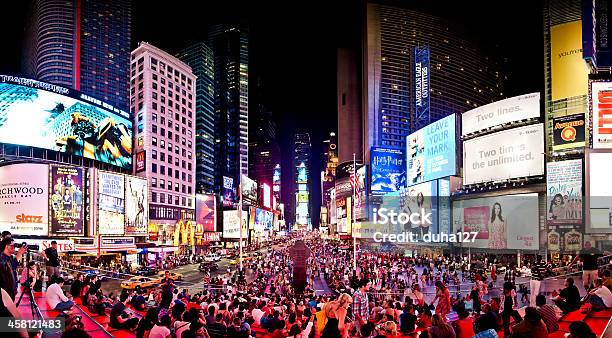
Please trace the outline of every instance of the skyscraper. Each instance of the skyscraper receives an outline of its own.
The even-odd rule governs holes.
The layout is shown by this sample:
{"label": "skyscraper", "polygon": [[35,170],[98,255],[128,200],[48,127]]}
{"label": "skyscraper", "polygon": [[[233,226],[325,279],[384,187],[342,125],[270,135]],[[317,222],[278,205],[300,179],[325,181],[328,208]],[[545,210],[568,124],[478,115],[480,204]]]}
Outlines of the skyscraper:
{"label": "skyscraper", "polygon": [[131,24],[131,0],[32,0],[30,8],[24,42],[23,73],[27,76],[43,81],[73,88],[108,103],[123,110],[128,110],[129,68]]}
{"label": "skyscraper", "polygon": [[240,182],[240,174],[248,175],[249,161],[248,156],[249,106],[248,87],[248,67],[249,63],[248,46],[248,28],[238,25],[224,25],[210,25],[208,35],[208,44],[213,50],[214,57],[215,101],[215,190],[221,192],[224,176],[233,178],[235,182]]}
{"label": "skyscraper", "polygon": [[146,177],[149,184],[150,198],[150,218],[161,227],[167,225],[172,227],[179,220],[193,220],[195,207],[195,157],[196,111],[195,107],[196,79],[190,67],[175,57],[158,48],[142,41],[132,53],[131,66],[134,75],[131,80],[131,91],[132,111],[135,119],[136,157],[144,160],[142,171],[136,170],[138,176]]}
{"label": "skyscraper", "polygon": [[294,173],[294,181],[295,187],[294,192],[295,196],[293,202],[294,220],[294,225],[293,229],[312,229],[312,207],[311,198],[312,186],[311,155],[311,142],[309,133],[296,133],[294,137],[294,157],[293,161]]}
{"label": "skyscraper", "polygon": [[[376,146],[398,149],[405,148],[406,136],[417,128],[423,121],[416,122],[415,93],[415,47],[428,47],[430,68],[428,93],[430,98],[429,122],[433,122],[449,114],[462,112],[503,98],[503,86],[505,78],[494,59],[484,55],[461,34],[461,29],[440,18],[410,9],[367,2],[365,30],[363,36],[363,81],[362,86],[363,132],[365,163],[369,162],[369,147]],[[339,141],[340,153],[342,154],[342,137]]]}
{"label": "skyscraper", "polygon": [[347,48],[339,48],[337,52],[337,98],[338,126],[343,126],[338,131],[337,143],[338,147],[336,154],[341,162],[352,160],[354,152],[357,159],[361,159],[363,155],[363,132],[361,114],[362,114],[361,75],[358,51]]}
{"label": "skyscraper", "polygon": [[196,78],[196,149],[196,192],[215,192],[215,188],[214,184],[215,180],[215,155],[214,151],[215,147],[214,137],[215,133],[215,101],[214,90],[215,86],[214,77],[214,58],[212,50],[204,42],[199,42],[189,46],[177,54],[177,57],[190,66]]}

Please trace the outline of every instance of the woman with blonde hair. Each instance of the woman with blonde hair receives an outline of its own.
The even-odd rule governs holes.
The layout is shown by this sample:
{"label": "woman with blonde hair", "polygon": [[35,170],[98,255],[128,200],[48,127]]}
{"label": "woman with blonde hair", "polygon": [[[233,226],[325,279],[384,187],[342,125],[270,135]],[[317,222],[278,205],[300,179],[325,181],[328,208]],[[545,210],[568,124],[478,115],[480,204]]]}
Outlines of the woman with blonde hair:
{"label": "woman with blonde hair", "polygon": [[456,334],[452,326],[447,323],[445,319],[442,315],[438,314],[434,314],[432,318],[432,325],[429,329],[430,333],[435,337],[440,338],[456,338]]}
{"label": "woman with blonde hair", "polygon": [[324,310],[327,318],[327,322],[322,333],[321,338],[347,338],[349,335],[349,327],[346,322],[347,309],[352,303],[352,297],[346,293],[342,293],[337,300],[330,302],[325,306]]}

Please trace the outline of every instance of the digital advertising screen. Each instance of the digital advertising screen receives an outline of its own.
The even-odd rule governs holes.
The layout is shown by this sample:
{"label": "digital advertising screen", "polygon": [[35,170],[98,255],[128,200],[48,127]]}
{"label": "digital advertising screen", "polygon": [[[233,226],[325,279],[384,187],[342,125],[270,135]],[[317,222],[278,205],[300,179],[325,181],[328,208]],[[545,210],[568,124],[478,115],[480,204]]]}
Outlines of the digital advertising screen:
{"label": "digital advertising screen", "polygon": [[13,98],[3,101],[3,107],[0,113],[0,142],[42,148],[92,159],[127,169],[132,169],[132,124],[127,113],[115,113],[111,107],[103,108],[104,103],[94,104],[87,101],[99,101],[80,94],[81,99],[71,97],[76,94],[69,89],[32,80],[1,75],[0,80],[0,96]]}
{"label": "digital advertising screen", "polygon": [[573,114],[575,115],[562,116],[553,118],[553,150],[556,151],[583,147],[586,145],[585,128],[585,114]]}
{"label": "digital advertising screen", "polygon": [[84,236],[84,174],[82,168],[69,166],[56,166],[52,165],[50,168],[50,213],[51,220],[50,225],[50,232],[55,235],[62,236]]}
{"label": "digital advertising screen", "polygon": [[124,227],[125,223],[125,198],[124,194],[125,190],[123,175],[98,171],[98,178],[98,233],[102,235],[123,235],[125,231]]}
{"label": "digital advertising screen", "polygon": [[461,117],[462,121],[462,136],[476,132],[482,131],[492,127],[527,119],[540,117],[540,92],[516,96],[495,102],[464,112]]}
{"label": "digital advertising screen", "polygon": [[516,194],[482,198],[453,201],[453,215],[454,232],[472,232],[476,233],[474,242],[469,241],[461,243],[463,246],[479,248],[535,250],[539,250],[539,225],[538,194]]}
{"label": "digital advertising screen", "polygon": [[203,231],[208,232],[214,232],[216,227],[216,198],[214,194],[196,194],[196,223],[203,226]]}
{"label": "digital advertising screen", "polygon": [[411,230],[424,234],[430,232],[436,234],[439,232],[437,207],[438,199],[437,200],[438,189],[437,180],[427,182],[411,186],[407,188],[407,198],[403,198],[403,210],[412,213],[420,213],[422,209],[426,213],[431,213],[432,224],[428,224],[424,223],[420,224],[410,224]]}
{"label": "digital advertising screen", "polygon": [[456,157],[456,118],[454,113],[433,123],[407,136],[407,158],[408,186],[448,176],[455,175],[457,170]]}
{"label": "digital advertising screen", "polygon": [[147,233],[149,217],[148,194],[148,187],[147,180],[132,176],[126,176],[125,179],[126,188],[125,195],[125,235],[146,235]]}
{"label": "digital advertising screen", "polygon": [[551,76],[551,92],[553,101],[579,96],[587,94],[589,70],[583,58],[582,52],[571,52],[574,51],[582,51],[583,32],[582,27],[582,20],[574,21],[555,25],[550,27],[550,55],[559,56],[550,58]]}
{"label": "digital advertising screen", "polygon": [[463,155],[464,185],[505,180],[513,178],[544,175],[544,138],[543,123],[509,129],[464,141],[463,146]]}
{"label": "digital advertising screen", "polygon": [[267,230],[272,230],[273,224],[273,213],[264,209],[256,208],[255,211],[256,211],[255,218],[255,230],[261,232]]}
{"label": "digital advertising screen", "polygon": [[371,185],[371,191],[372,195],[382,195],[399,192],[400,188],[406,186],[406,174],[405,153],[400,150],[376,147],[372,147],[370,151]]}
{"label": "digital advertising screen", "polygon": [[232,177],[229,177],[223,176],[223,206],[226,207],[231,207],[236,201],[236,188],[234,185],[234,181]]}
{"label": "digital advertising screen", "polygon": [[8,165],[0,167],[0,229],[9,231],[14,234],[25,234],[39,236],[48,236],[49,214],[49,204],[48,200],[49,196],[49,167],[45,164],[24,164],[18,164]]}
{"label": "digital advertising screen", "polygon": [[416,122],[417,128],[423,128],[427,122],[423,123],[425,121],[429,121],[430,115],[430,99],[429,95],[430,87],[429,85],[430,81],[430,54],[428,46],[418,46],[414,48],[414,67],[413,71],[414,77],[415,102],[416,116]]}
{"label": "digital advertising screen", "polygon": [[355,219],[357,220],[368,219],[368,186],[367,182],[368,172],[368,167],[365,165],[360,165],[356,171],[356,183],[354,199],[353,203],[354,207]]}
{"label": "digital advertising screen", "polygon": [[612,232],[612,186],[610,183],[610,168],[612,168],[612,152],[608,151],[588,151],[585,156],[586,158],[586,186],[587,206],[586,210],[589,215],[586,223],[586,232],[591,233],[595,232],[602,233],[608,233]]}

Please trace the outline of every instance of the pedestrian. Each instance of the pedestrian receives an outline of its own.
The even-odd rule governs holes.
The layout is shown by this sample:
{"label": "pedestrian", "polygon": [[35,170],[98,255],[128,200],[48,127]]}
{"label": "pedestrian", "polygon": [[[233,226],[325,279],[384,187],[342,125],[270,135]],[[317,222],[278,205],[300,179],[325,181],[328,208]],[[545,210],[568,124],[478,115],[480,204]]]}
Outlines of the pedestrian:
{"label": "pedestrian", "polygon": [[543,259],[541,255],[537,255],[536,261],[533,266],[531,270],[530,291],[530,306],[535,308],[536,304],[536,296],[539,294],[541,283],[544,279],[548,270],[547,266]]}

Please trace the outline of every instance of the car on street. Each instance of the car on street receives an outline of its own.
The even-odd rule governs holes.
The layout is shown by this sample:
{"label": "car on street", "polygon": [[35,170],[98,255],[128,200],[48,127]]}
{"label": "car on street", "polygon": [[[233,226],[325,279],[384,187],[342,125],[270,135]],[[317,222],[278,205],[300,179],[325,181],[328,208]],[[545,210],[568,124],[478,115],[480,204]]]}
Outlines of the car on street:
{"label": "car on street", "polygon": [[87,269],[81,270],[79,271],[85,275],[85,276],[92,275],[97,275],[99,280],[99,281],[103,282],[107,280],[108,279],[104,272],[98,270],[98,269],[89,268]]}
{"label": "car on street", "polygon": [[214,253],[210,253],[206,255],[204,259],[205,262],[216,262],[221,260],[221,258],[218,254]]}
{"label": "car on street", "polygon": [[[179,281],[183,280],[183,275],[179,273],[173,272],[169,272],[169,277],[174,281]],[[157,276],[160,280],[161,279],[165,277],[165,271],[162,271],[157,274]]]}
{"label": "car on street", "polygon": [[218,270],[218,266],[216,263],[212,262],[203,262],[199,264],[198,270],[201,272],[210,272]]}
{"label": "car on street", "polygon": [[124,289],[132,290],[137,288],[138,287],[142,289],[153,287],[159,284],[161,280],[147,277],[137,276],[129,279],[121,283],[121,287]]}
{"label": "car on street", "polygon": [[152,276],[158,274],[158,269],[157,269],[154,267],[142,267],[138,269],[135,274],[139,276]]}

